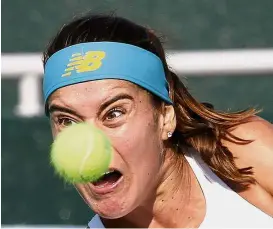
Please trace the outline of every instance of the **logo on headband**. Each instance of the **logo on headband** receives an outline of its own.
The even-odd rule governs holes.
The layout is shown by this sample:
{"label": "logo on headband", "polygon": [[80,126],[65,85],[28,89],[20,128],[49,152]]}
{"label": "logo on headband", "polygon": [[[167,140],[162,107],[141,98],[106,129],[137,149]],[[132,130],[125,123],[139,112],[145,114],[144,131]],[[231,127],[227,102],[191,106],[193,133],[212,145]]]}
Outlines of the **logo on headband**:
{"label": "logo on headband", "polygon": [[70,76],[72,72],[72,71],[76,71],[76,73],[80,73],[98,70],[101,67],[102,63],[102,59],[104,59],[106,55],[107,54],[103,51],[89,51],[84,54],[84,55],[81,53],[76,53],[72,54],[72,58],[69,60],[69,64],[67,64],[67,68],[65,69],[65,73],[61,76],[63,77]]}

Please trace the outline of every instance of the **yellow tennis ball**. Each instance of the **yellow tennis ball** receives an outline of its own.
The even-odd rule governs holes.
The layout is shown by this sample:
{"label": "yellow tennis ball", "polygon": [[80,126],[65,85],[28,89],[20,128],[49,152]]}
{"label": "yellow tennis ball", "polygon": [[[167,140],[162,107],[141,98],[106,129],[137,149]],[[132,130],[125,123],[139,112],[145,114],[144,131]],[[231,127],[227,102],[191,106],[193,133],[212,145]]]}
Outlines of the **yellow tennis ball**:
{"label": "yellow tennis ball", "polygon": [[90,124],[86,123],[78,123],[65,128],[57,136],[53,143],[50,155],[52,164],[55,169],[56,173],[69,183],[82,183],[95,181],[108,171],[112,156],[112,147],[110,141],[102,131]]}

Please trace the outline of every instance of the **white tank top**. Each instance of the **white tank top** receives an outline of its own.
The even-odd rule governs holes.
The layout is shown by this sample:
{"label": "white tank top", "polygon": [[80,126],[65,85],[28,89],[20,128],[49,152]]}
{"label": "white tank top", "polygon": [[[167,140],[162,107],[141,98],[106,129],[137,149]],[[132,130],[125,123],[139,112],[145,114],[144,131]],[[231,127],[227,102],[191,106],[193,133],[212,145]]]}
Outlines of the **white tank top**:
{"label": "white tank top", "polygon": [[[185,156],[197,178],[203,192],[206,202],[206,212],[205,217],[199,228],[273,228],[273,218],[263,212],[248,202],[231,189],[218,177],[211,170],[202,160],[198,153],[192,152]],[[88,224],[89,228],[105,228],[102,223],[99,216],[96,214]]]}

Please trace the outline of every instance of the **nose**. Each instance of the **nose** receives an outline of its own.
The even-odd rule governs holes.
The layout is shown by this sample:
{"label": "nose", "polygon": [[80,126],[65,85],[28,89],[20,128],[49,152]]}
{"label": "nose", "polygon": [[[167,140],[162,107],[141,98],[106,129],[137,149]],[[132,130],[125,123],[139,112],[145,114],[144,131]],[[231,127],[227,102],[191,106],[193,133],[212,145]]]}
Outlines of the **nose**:
{"label": "nose", "polygon": [[89,118],[83,121],[95,127],[96,128],[100,129],[102,131],[106,134],[105,129],[104,129],[102,124],[100,123],[98,122],[100,121],[96,121],[96,118]]}
{"label": "nose", "polygon": [[103,125],[101,121],[96,117],[87,117],[83,119],[83,123],[84,122],[93,126],[100,129],[103,129]]}

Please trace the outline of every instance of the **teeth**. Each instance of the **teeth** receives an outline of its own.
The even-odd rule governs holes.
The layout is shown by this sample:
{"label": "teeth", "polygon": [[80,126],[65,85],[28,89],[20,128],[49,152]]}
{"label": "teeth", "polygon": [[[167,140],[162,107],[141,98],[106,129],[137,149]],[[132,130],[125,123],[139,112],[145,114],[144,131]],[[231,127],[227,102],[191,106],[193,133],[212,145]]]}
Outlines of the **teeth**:
{"label": "teeth", "polygon": [[96,187],[100,188],[103,188],[107,185],[101,184],[103,185],[99,185]]}
{"label": "teeth", "polygon": [[106,175],[112,172],[114,172],[114,170],[110,170],[106,172],[102,175]]}

